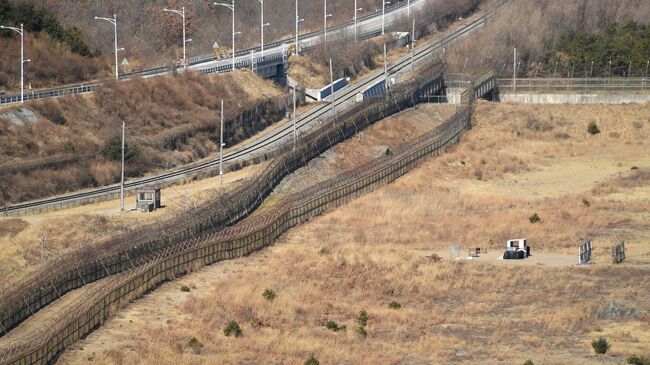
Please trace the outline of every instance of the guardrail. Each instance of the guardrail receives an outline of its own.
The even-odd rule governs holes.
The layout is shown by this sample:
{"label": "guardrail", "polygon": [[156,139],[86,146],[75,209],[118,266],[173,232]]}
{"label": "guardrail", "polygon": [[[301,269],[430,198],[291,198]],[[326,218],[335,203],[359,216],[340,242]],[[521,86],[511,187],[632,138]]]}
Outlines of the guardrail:
{"label": "guardrail", "polygon": [[[88,93],[93,91],[101,84],[97,83],[84,85],[83,84],[75,86],[64,88],[45,90],[44,91],[28,92],[24,94],[24,101],[29,101],[41,99],[49,97],[55,97],[67,95],[80,94]],[[21,95],[12,95],[10,96],[4,96],[0,97],[0,105],[4,104],[17,103],[21,101]]]}
{"label": "guardrail", "polygon": [[501,91],[509,92],[547,90],[572,90],[595,91],[599,90],[612,91],[621,91],[650,90],[650,78],[521,78],[514,79],[510,78],[502,78],[498,80],[498,85]]}
{"label": "guardrail", "polygon": [[[426,157],[439,154],[448,146],[458,141],[461,134],[471,126],[471,107],[464,106],[444,124],[421,137],[395,150],[393,154],[331,179],[286,198],[273,209],[249,219],[235,226],[169,247],[146,264],[136,268],[126,267],[123,273],[117,273],[101,285],[96,286],[88,295],[49,319],[35,336],[25,336],[0,348],[0,358],[6,363],[24,364],[49,362],[68,346],[100,325],[123,304],[146,293],[165,281],[173,279],[197,268],[220,261],[249,254],[271,244],[274,240],[289,229],[331,208],[342,204],[369,191],[392,182],[416,166]],[[290,149],[278,159],[285,165],[300,161],[302,153],[309,152],[309,143],[328,144],[341,140],[344,133],[354,134],[358,131],[354,121],[361,122],[365,119],[367,110],[359,109],[356,115],[351,115],[349,119],[328,122],[326,130],[311,134],[314,138],[295,151]],[[417,95],[417,88],[412,88],[381,108],[374,104],[378,111],[400,110],[399,104],[410,104]]]}

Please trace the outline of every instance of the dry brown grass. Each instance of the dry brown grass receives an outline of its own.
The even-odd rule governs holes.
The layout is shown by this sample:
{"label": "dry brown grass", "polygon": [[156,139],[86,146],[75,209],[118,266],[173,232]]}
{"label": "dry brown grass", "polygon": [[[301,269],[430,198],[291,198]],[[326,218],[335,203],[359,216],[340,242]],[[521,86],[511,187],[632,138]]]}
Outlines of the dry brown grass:
{"label": "dry brown grass", "polygon": [[[613,299],[646,311],[650,308],[650,236],[647,182],[645,175],[629,174],[631,164],[648,170],[647,120],[640,129],[634,125],[648,116],[648,106],[591,107],[498,105],[479,103],[475,128],[443,156],[431,160],[396,182],[285,234],[275,246],[246,258],[221,263],[168,284],[126,308],[113,320],[65,353],[59,364],[79,364],[91,359],[102,364],[141,363],[301,364],[312,354],[325,364],[418,364],[445,363],[518,364],[529,358],[538,364],[619,364],[628,355],[650,347],[648,317],[637,321],[611,322],[595,320],[595,312]],[[505,238],[526,233],[535,253],[541,250],[575,253],[578,237],[587,230],[594,235],[596,265],[586,268],[502,265],[485,262],[432,262],[423,257],[436,250],[448,250],[450,244],[460,242],[463,247],[492,240],[492,252],[501,248]],[[628,241],[628,261],[615,267],[608,263],[607,246],[622,237]],[[589,341],[604,334],[614,346],[608,356],[594,356]],[[604,131],[615,129],[622,137],[614,139],[605,134],[589,138],[585,122],[596,118]],[[234,318],[243,327],[243,338],[224,338],[222,328]],[[366,338],[356,333],[356,317],[362,308],[370,314]],[[541,123],[550,123],[552,131],[529,130],[529,118],[534,116]],[[591,195],[591,188],[603,184],[616,186],[617,192]],[[344,332],[332,332],[322,326],[327,319],[348,326]],[[197,355],[187,343],[194,335],[205,345]],[[542,224],[530,225],[528,215],[533,211],[541,212]],[[279,295],[272,303],[261,297],[267,287]],[[400,302],[401,310],[388,309],[389,301]],[[189,294],[179,291],[180,284],[194,287]],[[477,166],[484,170],[481,181],[473,175]],[[590,208],[581,204],[582,197],[590,200]],[[567,133],[570,137],[555,137],[555,133]],[[611,122],[606,115],[617,115]]]}
{"label": "dry brown grass", "polygon": [[[73,53],[44,33],[36,36],[28,32],[25,39],[25,58],[29,58],[32,62],[25,64],[26,80],[25,78],[26,88],[31,84],[32,88],[41,88],[85,81],[110,75],[110,70],[108,58],[88,58]],[[9,38],[0,37],[0,48],[4,51],[0,52],[0,92],[15,93],[20,93],[20,39],[17,35]]]}
{"label": "dry brown grass", "polygon": [[[207,76],[191,74],[183,76],[132,80],[128,82],[110,82],[91,96],[72,96],[31,103],[28,107],[40,117],[35,124],[17,125],[0,118],[0,152],[5,164],[24,163],[52,156],[91,156],[80,161],[30,170],[16,176],[0,174],[0,205],[71,191],[80,188],[115,183],[118,177],[113,163],[105,160],[101,153],[104,143],[121,131],[121,122],[125,121],[127,128],[127,143],[138,147],[141,155],[127,165],[127,176],[135,176],[195,161],[206,157],[218,150],[218,119],[220,104],[223,97],[226,120],[231,120],[245,111],[269,101],[283,99],[283,91],[269,80],[264,80],[248,72],[237,72],[235,83],[232,75]],[[259,122],[243,128],[226,124],[224,136],[228,147],[264,128],[275,120],[267,111]],[[42,189],[33,189],[32,183],[45,185]]]}

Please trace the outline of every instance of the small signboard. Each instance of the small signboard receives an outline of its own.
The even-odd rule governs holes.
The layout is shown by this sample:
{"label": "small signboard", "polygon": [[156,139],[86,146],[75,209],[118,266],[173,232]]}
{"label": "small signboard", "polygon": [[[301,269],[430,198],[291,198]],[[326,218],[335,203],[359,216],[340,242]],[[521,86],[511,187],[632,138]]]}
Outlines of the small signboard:
{"label": "small signboard", "polygon": [[121,64],[123,66],[128,66],[129,64],[128,60],[126,59],[128,58],[124,58]]}
{"label": "small signboard", "polygon": [[452,245],[451,248],[451,258],[454,259],[455,257],[459,257],[459,250],[460,250],[458,245]]}

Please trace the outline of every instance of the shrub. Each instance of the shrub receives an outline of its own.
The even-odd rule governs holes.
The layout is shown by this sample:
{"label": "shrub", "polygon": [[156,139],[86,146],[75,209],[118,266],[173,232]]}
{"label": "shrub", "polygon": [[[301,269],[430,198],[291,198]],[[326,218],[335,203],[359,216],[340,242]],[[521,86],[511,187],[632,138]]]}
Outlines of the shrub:
{"label": "shrub", "polygon": [[[122,155],[122,137],[119,135],[115,135],[107,141],[102,149],[102,153],[106,159],[113,161],[121,161]],[[124,155],[125,161],[130,161],[138,157],[140,153],[137,147],[130,147],[128,143],[125,140],[125,146]]]}
{"label": "shrub", "polygon": [[190,292],[190,288],[188,286],[184,285],[183,284],[180,288],[181,291],[184,292]]}
{"label": "shrub", "polygon": [[599,133],[600,133],[600,131],[596,123],[594,122],[590,122],[587,128],[588,133],[592,134],[590,135],[595,135]]}
{"label": "shrub", "polygon": [[594,350],[597,354],[605,354],[611,347],[611,346],[607,340],[603,337],[599,337],[598,339],[593,340],[591,344]]}
{"label": "shrub", "polygon": [[534,365],[533,361],[529,359],[527,360],[522,364],[525,365]]}
{"label": "shrub", "polygon": [[76,149],[73,143],[69,141],[67,142],[66,142],[63,149],[65,153],[74,153]]}
{"label": "shrub", "polygon": [[242,330],[241,329],[237,322],[233,320],[228,325],[224,330],[224,334],[227,338],[233,335],[236,337],[240,337],[243,336]]}
{"label": "shrub", "polygon": [[539,223],[541,222],[541,218],[540,217],[537,213],[535,213],[529,217],[529,220],[531,224]]}
{"label": "shrub", "polygon": [[335,322],[336,321],[329,320],[324,323],[324,326],[328,329],[333,330],[331,331],[337,332],[343,330],[345,330],[346,326],[342,326]]}
{"label": "shrub", "polygon": [[387,148],[385,151],[385,155],[388,156],[392,156],[393,153],[390,148]]}
{"label": "shrub", "polygon": [[627,364],[638,365],[650,365],[650,358],[643,357],[643,356],[632,355],[627,358]]}
{"label": "shrub", "polygon": [[633,166],[632,165],[631,170],[639,170],[639,167],[637,166]]}
{"label": "shrub", "polygon": [[189,341],[188,344],[193,351],[193,352],[198,353],[200,352],[202,347],[204,346],[196,337],[192,337]]}
{"label": "shrub", "polygon": [[586,207],[590,207],[591,204],[589,200],[585,198],[582,199],[582,204]]}
{"label": "shrub", "polygon": [[399,309],[401,308],[401,304],[395,301],[391,301],[388,305],[389,308],[392,309]]}
{"label": "shrub", "polygon": [[53,123],[59,125],[65,125],[67,121],[66,120],[63,110],[57,100],[47,99],[42,102],[33,104],[34,110],[39,113],[39,114]]}
{"label": "shrub", "polygon": [[263,292],[262,296],[266,299],[270,301],[272,301],[276,298],[276,294],[273,290],[269,289],[267,289]]}
{"label": "shrub", "polygon": [[362,336],[366,336],[367,332],[365,328],[367,324],[369,317],[366,311],[362,309],[359,313],[358,320],[359,328],[358,326],[358,331]]}
{"label": "shrub", "polygon": [[313,356],[311,356],[305,361],[304,365],[318,365],[320,364],[318,360]]}

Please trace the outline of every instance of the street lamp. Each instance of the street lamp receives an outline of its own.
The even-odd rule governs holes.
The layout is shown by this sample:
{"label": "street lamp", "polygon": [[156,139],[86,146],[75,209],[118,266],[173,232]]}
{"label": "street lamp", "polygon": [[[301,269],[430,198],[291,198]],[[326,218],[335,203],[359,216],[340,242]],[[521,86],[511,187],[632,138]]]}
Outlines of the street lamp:
{"label": "street lamp", "polygon": [[261,24],[260,28],[261,34],[261,56],[263,59],[264,55],[264,27],[270,25],[270,23],[264,23],[264,0],[259,0],[259,1],[261,5]]}
{"label": "street lamp", "polygon": [[116,80],[119,79],[118,60],[118,49],[117,28],[117,23],[116,14],[114,14],[114,18],[107,18],[99,17],[95,16],[95,20],[102,20],[106,21],[110,23],[114,26],[114,33],[115,65],[115,76]]}
{"label": "street lamp", "polygon": [[390,5],[390,3],[391,2],[382,0],[382,35],[386,34],[385,33],[385,7],[386,5]]}
{"label": "street lamp", "polygon": [[355,0],[354,3],[354,38],[356,43],[357,41],[357,12],[363,10],[362,8],[358,8],[357,5],[357,0]]}
{"label": "street lamp", "polygon": [[235,0],[232,0],[232,4],[220,3],[214,2],[213,5],[216,6],[223,6],[231,10],[232,12],[232,67],[233,73],[235,70],[235,65],[236,67],[235,58],[235,36],[241,34],[241,32],[235,32]]}
{"label": "street lamp", "polygon": [[298,10],[298,0],[296,0],[295,3],[295,12],[296,16],[295,29],[295,49],[296,55],[299,55],[299,48],[300,50],[299,43],[299,23],[305,21],[299,17]]}
{"label": "street lamp", "polygon": [[169,12],[177,14],[181,16],[183,20],[183,35],[182,33],[183,41],[183,61],[184,67],[187,67],[186,48],[186,44],[192,40],[186,40],[186,22],[185,11],[185,7],[183,6],[181,11],[165,8],[164,7],[163,12]]}
{"label": "street lamp", "polygon": [[332,17],[332,16],[331,12],[329,15],[327,12],[327,0],[324,0],[324,42],[328,41],[327,40],[327,19],[328,17]]}
{"label": "street lamp", "polygon": [[0,29],[8,29],[17,32],[21,37],[21,103],[24,103],[24,64],[32,60],[24,60],[24,26],[21,22],[20,28],[18,28],[7,26],[0,25]]}

